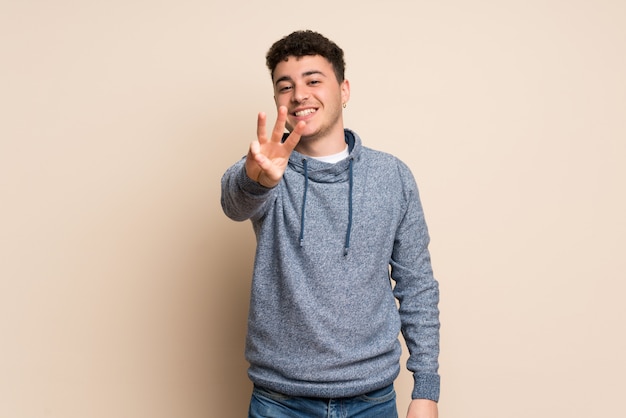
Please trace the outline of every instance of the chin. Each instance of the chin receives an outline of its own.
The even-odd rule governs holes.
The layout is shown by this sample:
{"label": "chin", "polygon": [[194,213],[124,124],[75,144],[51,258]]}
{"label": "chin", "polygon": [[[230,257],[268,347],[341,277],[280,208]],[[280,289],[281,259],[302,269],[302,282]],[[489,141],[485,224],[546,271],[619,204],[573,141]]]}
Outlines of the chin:
{"label": "chin", "polygon": [[322,131],[324,131],[323,127],[311,122],[307,122],[307,123],[304,130],[302,134],[302,136],[315,136],[319,135]]}

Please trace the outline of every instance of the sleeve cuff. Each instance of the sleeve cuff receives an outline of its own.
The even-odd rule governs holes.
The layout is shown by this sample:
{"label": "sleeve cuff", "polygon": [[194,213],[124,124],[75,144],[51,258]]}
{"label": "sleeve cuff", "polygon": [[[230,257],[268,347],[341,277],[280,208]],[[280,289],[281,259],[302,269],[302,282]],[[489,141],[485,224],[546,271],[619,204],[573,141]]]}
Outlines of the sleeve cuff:
{"label": "sleeve cuff", "polygon": [[239,182],[241,189],[250,195],[255,196],[261,196],[267,194],[273,188],[269,188],[262,185],[249,177],[248,176],[245,169],[243,165],[239,174]]}
{"label": "sleeve cuff", "polygon": [[440,376],[436,374],[414,374],[414,388],[412,394],[412,399],[428,399],[437,402],[439,401],[440,389]]}

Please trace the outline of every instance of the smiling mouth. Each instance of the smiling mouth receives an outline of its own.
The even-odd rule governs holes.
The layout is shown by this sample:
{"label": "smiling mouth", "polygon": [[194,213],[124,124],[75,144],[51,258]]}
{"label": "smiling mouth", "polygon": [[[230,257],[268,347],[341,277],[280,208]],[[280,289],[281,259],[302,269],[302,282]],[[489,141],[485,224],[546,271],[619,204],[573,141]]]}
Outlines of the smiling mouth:
{"label": "smiling mouth", "polygon": [[306,109],[294,112],[293,115],[297,117],[302,117],[307,116],[316,112],[317,110],[318,109],[310,108],[308,109]]}

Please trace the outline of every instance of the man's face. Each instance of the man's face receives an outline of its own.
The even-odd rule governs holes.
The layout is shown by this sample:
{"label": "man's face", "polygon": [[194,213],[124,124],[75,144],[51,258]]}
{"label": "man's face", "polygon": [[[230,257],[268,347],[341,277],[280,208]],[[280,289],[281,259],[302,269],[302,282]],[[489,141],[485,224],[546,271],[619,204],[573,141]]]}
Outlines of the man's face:
{"label": "man's face", "polygon": [[349,82],[345,80],[339,84],[332,65],[326,58],[318,55],[311,56],[295,57],[291,56],[285,61],[281,61],[276,67],[273,74],[274,90],[274,97],[277,107],[284,106],[288,109],[287,128],[291,131],[299,121],[305,121],[306,125],[302,138],[321,139],[329,135],[339,134],[343,137],[342,105],[349,100]]}

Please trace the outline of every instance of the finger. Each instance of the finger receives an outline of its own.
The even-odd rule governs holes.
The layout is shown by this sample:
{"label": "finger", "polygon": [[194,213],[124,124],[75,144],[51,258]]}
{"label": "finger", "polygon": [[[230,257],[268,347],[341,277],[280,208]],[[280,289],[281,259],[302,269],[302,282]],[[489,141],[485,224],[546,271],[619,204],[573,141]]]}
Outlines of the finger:
{"label": "finger", "polygon": [[272,139],[274,142],[278,142],[282,141],[282,138],[285,131],[286,122],[287,118],[287,108],[284,106],[280,106],[278,109],[278,113],[277,118],[272,134]]}
{"label": "finger", "polygon": [[266,139],[266,120],[267,118],[265,113],[261,111],[258,115],[257,126],[257,137],[259,141],[265,141]]}
{"label": "finger", "polygon": [[293,150],[299,142],[307,122],[301,121],[296,124],[296,125],[290,134],[285,141],[284,145],[291,150]]}
{"label": "finger", "polygon": [[257,159],[260,154],[260,145],[258,141],[253,141],[250,145],[246,159],[245,167],[247,176],[257,182],[259,177],[262,170],[259,165]]}
{"label": "finger", "polygon": [[255,156],[260,153],[260,145],[258,141],[252,141],[249,148],[249,155],[253,158]]}
{"label": "finger", "polygon": [[261,151],[261,147],[259,142],[255,141],[251,143],[249,151],[249,157],[253,161],[259,166],[261,170],[266,170],[271,168],[271,162]]}

